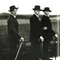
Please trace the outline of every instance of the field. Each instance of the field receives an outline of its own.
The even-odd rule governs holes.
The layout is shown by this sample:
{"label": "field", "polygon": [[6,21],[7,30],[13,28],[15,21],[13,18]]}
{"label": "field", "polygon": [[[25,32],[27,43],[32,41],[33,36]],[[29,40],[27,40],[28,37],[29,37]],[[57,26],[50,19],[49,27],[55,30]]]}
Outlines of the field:
{"label": "field", "polygon": [[[8,35],[7,32],[9,31],[7,30],[7,19],[2,19],[2,20],[0,20],[0,60],[3,60],[4,59],[4,60],[7,59],[7,56],[8,56],[8,51],[9,51]],[[19,23],[19,34],[25,38],[25,42],[28,42],[29,41],[29,34],[30,34],[30,22],[29,22],[29,19],[18,19],[18,23]],[[60,40],[60,31],[59,31],[60,30],[58,26],[58,23],[60,27],[60,24],[59,23],[60,23],[60,21],[58,22],[57,18],[55,17],[54,18],[51,18],[52,26],[54,27],[52,28],[55,32],[59,34],[59,40]],[[3,57],[5,57],[3,58]],[[59,29],[59,30],[58,29]],[[60,54],[60,53],[59,53]]]}

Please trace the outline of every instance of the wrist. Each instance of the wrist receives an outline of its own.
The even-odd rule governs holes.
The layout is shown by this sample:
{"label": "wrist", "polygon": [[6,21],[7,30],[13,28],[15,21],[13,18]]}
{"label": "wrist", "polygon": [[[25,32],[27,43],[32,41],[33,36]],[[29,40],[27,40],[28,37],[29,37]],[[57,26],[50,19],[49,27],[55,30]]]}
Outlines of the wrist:
{"label": "wrist", "polygon": [[58,35],[56,33],[55,36],[56,37],[58,38]]}

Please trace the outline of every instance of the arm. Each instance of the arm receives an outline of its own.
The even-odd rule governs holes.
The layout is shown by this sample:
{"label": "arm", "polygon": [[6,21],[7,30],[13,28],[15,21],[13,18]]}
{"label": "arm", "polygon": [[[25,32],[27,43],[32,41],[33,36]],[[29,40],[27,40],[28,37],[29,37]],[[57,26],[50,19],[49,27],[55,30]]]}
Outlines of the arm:
{"label": "arm", "polygon": [[30,24],[34,27],[32,28],[35,32],[34,35],[35,33],[37,37],[38,35],[40,39],[38,40],[43,39],[42,34],[41,23],[36,19],[38,18],[30,18]]}
{"label": "arm", "polygon": [[[15,26],[15,22],[13,18],[9,18],[7,22],[8,26],[8,30],[9,34],[11,37],[15,37],[17,41],[21,40],[21,37],[18,33],[18,31]],[[17,26],[17,28],[18,28],[18,27]]]}

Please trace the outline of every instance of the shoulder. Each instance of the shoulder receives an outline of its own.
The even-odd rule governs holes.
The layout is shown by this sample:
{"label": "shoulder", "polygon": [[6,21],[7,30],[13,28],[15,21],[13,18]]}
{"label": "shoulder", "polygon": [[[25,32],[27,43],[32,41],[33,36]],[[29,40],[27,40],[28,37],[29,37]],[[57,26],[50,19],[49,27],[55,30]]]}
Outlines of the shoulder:
{"label": "shoulder", "polygon": [[8,18],[8,22],[13,22],[14,20],[14,18],[10,15]]}
{"label": "shoulder", "polygon": [[12,19],[13,17],[10,15],[9,14],[8,20]]}
{"label": "shoulder", "polygon": [[35,15],[34,14],[29,18],[33,18]]}
{"label": "shoulder", "polygon": [[32,20],[34,16],[33,14],[30,18],[30,20]]}
{"label": "shoulder", "polygon": [[32,15],[30,19],[31,19],[35,20],[37,18],[35,14],[33,15]]}
{"label": "shoulder", "polygon": [[43,14],[42,19],[46,19],[48,18],[44,15]]}

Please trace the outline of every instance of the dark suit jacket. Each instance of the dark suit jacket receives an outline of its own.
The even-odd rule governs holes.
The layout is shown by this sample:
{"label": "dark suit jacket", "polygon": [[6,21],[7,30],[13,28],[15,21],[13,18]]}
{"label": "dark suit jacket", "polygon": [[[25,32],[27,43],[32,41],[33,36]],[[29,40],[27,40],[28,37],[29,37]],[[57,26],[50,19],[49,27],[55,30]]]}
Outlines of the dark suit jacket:
{"label": "dark suit jacket", "polygon": [[[51,22],[49,18],[50,17],[48,17],[44,15],[43,16],[41,20],[43,33],[43,36],[46,42],[51,41],[53,36],[55,35],[55,32],[53,31]],[[43,27],[46,26],[47,28],[47,30],[44,30]]]}
{"label": "dark suit jacket", "polygon": [[16,45],[21,37],[18,33],[18,23],[16,18],[15,18],[11,15],[10,15],[7,22],[8,26],[7,24],[8,28],[8,32],[9,40],[9,44],[13,46]]}
{"label": "dark suit jacket", "polygon": [[41,20],[40,22],[38,18],[35,14],[30,18],[30,40],[32,43],[33,44],[39,45],[40,43],[39,39],[40,37],[41,36],[42,36],[41,24]]}

